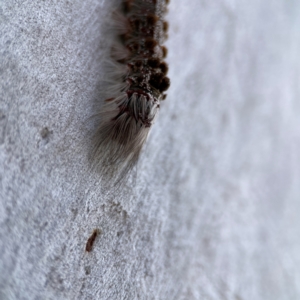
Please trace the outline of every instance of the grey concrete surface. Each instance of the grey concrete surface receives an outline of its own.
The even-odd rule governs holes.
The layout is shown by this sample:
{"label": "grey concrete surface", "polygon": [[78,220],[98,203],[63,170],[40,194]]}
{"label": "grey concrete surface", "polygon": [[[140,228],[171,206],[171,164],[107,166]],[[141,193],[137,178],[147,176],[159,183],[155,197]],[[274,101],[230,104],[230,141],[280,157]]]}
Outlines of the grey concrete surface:
{"label": "grey concrete surface", "polygon": [[[55,299],[117,299],[300,300],[300,294],[300,78],[300,3],[296,0],[195,0],[187,1],[171,0],[169,11],[170,32],[168,41],[171,88],[138,165],[136,180],[117,192],[103,190],[97,173],[90,170],[88,155],[91,128],[87,121],[92,113],[92,105],[101,93],[101,81],[105,75],[101,66],[108,37],[103,30],[110,0],[37,1],[0,0],[0,281],[0,300]],[[102,231],[90,253],[85,253],[85,243],[95,227]]]}

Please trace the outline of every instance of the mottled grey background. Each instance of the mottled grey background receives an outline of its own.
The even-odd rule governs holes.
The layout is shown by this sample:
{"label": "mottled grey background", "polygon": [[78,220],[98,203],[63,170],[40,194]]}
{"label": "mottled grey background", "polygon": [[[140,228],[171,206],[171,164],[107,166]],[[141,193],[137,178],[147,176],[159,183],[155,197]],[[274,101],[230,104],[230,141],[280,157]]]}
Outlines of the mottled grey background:
{"label": "mottled grey background", "polygon": [[[101,93],[101,81],[105,75],[102,65],[108,38],[104,28],[111,0],[46,0],[0,0],[0,224],[0,300],[51,299],[116,299],[299,300],[300,296],[300,68],[300,3],[296,0],[196,0],[186,1],[172,0],[169,7],[170,32],[168,41],[171,88],[138,165],[136,182],[117,193],[103,190],[97,173],[90,170],[88,155],[91,128],[88,120],[93,112],[92,106]],[[95,227],[102,231],[91,253],[85,253],[85,243]]]}

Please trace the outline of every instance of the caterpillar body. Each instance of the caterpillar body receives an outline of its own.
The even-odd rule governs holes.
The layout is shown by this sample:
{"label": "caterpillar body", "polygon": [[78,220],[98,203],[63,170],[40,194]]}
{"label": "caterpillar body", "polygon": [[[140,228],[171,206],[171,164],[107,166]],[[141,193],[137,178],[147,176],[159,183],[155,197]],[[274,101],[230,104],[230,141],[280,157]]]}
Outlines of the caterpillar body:
{"label": "caterpillar body", "polygon": [[117,174],[122,177],[130,171],[137,161],[150,129],[158,113],[160,106],[160,101],[166,98],[165,91],[169,88],[170,80],[166,75],[168,71],[168,66],[164,60],[167,54],[167,48],[162,45],[167,35],[168,23],[163,20],[168,0],[122,0],[118,11],[114,11],[112,18],[113,22],[112,26],[115,38],[111,46],[111,57],[109,77],[109,84],[106,89],[107,97],[98,114],[99,118],[94,141],[94,158],[103,175],[113,176]]}

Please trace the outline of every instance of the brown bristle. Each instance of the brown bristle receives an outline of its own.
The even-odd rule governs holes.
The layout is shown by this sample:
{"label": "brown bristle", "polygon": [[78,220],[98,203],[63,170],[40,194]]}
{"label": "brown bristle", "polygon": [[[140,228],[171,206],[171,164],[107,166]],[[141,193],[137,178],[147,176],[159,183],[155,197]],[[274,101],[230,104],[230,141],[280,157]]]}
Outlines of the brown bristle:
{"label": "brown bristle", "polygon": [[146,17],[147,19],[147,24],[152,26],[155,25],[158,20],[158,17],[156,15],[152,14],[151,14]]}
{"label": "brown bristle", "polygon": [[167,96],[167,94],[163,94],[162,96],[162,100],[165,100]]}
{"label": "brown bristle", "polygon": [[152,58],[148,59],[148,62],[147,62],[150,67],[153,68],[157,68],[160,64],[160,59],[158,58]]}
{"label": "brown bristle", "polygon": [[163,24],[163,31],[166,32],[168,31],[169,26],[168,22],[164,21]]}
{"label": "brown bristle", "polygon": [[151,78],[157,81],[158,82],[160,82],[164,77],[165,76],[161,73],[155,73],[153,74],[152,74]]}
{"label": "brown bristle", "polygon": [[133,0],[127,0],[123,2],[123,9],[124,13],[128,13],[130,10],[131,9]]}
{"label": "brown bristle", "polygon": [[170,85],[170,79],[168,77],[164,77],[161,81],[159,86],[159,90],[162,92],[166,91],[169,87]]}
{"label": "brown bristle", "polygon": [[149,50],[153,50],[157,44],[158,44],[156,40],[150,37],[146,39],[145,42],[145,48]]}
{"label": "brown bristle", "polygon": [[163,54],[163,58],[165,58],[167,55],[168,51],[166,47],[165,46],[161,46],[162,54]]}
{"label": "brown bristle", "polygon": [[160,90],[161,83],[163,78],[164,78],[164,75],[161,73],[155,73],[151,75],[149,82],[153,87],[159,90]]}
{"label": "brown bristle", "polygon": [[168,71],[168,67],[167,63],[163,62],[161,64],[160,62],[159,68],[160,68],[162,73],[166,75]]}

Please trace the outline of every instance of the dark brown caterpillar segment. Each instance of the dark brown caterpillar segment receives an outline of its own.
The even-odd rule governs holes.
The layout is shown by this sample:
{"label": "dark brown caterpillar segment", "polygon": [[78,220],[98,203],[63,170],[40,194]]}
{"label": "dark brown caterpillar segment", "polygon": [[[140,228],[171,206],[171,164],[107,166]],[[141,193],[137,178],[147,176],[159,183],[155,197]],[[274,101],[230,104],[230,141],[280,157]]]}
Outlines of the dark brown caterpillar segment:
{"label": "dark brown caterpillar segment", "polygon": [[[166,76],[168,68],[167,64],[162,60],[167,54],[166,48],[162,46],[168,26],[167,22],[163,20],[163,16],[165,9],[166,1],[140,0],[126,0],[123,5],[125,17],[127,17],[132,28],[127,34],[122,36],[122,41],[124,45],[130,52],[127,64],[131,66],[131,72],[125,80],[126,82],[129,78],[133,85],[138,82],[141,89],[155,94],[164,92],[168,89],[170,81]],[[138,68],[139,73],[135,72]]]}
{"label": "dark brown caterpillar segment", "polygon": [[92,248],[96,238],[100,232],[98,229],[94,229],[93,233],[92,234],[89,238],[86,244],[86,250],[87,252],[91,252],[92,250]]}

